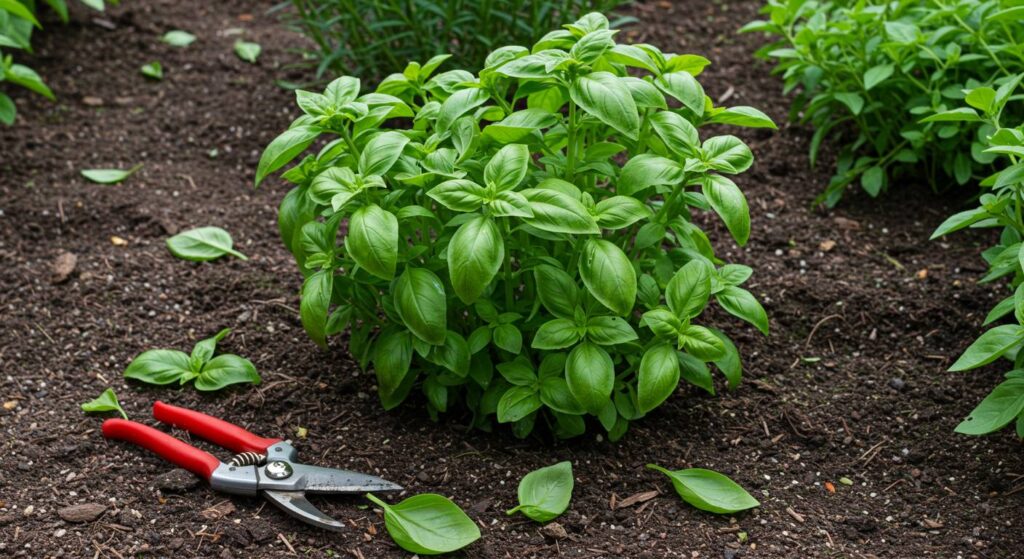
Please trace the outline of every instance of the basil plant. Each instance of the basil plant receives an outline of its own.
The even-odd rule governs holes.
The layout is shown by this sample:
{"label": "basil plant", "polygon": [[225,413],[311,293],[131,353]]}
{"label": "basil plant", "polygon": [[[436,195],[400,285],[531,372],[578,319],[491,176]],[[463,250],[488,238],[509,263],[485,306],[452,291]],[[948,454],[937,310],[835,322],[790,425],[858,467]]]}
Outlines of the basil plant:
{"label": "basil plant", "polygon": [[310,337],[319,344],[348,328],[350,351],[363,367],[374,368],[381,403],[389,410],[420,389],[432,417],[462,403],[472,411],[474,425],[488,430],[493,415],[522,438],[540,421],[562,438],[583,434],[587,415],[595,416],[613,440],[672,394],[681,378],[713,394],[712,366],[723,373],[730,388],[740,382],[741,366],[737,349],[724,333],[701,323],[701,314],[712,301],[767,334],[767,316],[753,295],[741,287],[753,271],[717,259],[708,235],[691,220],[695,212],[715,211],[739,245],[746,243],[751,229],[747,201],[730,177],[752,166],[750,149],[734,135],[720,135],[701,140],[697,127],[709,123],[774,128],[770,119],[752,107],[715,108],[695,78],[709,62],[701,56],[665,54],[653,46],[616,44],[605,16],[593,13],[543,37],[533,48],[506,46],[491,53],[478,76],[459,70],[435,73],[445,56],[410,65],[367,93],[352,76],[335,79],[322,93],[296,92],[303,114],[265,149],[256,174],[256,183],[295,159],[323,136],[331,140],[282,174],[294,187],[282,200],[279,215],[280,234],[305,277],[301,292],[301,320]]}

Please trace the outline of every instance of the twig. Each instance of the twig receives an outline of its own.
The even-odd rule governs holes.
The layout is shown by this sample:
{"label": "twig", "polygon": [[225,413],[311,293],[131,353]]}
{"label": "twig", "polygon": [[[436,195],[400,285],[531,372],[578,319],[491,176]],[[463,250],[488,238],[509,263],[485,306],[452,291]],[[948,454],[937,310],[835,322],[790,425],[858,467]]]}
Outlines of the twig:
{"label": "twig", "polygon": [[813,328],[805,342],[805,347],[808,347],[813,337],[821,325],[825,323],[826,321],[837,318],[842,318],[842,316],[837,314],[833,314],[825,317],[818,321],[818,322]]}

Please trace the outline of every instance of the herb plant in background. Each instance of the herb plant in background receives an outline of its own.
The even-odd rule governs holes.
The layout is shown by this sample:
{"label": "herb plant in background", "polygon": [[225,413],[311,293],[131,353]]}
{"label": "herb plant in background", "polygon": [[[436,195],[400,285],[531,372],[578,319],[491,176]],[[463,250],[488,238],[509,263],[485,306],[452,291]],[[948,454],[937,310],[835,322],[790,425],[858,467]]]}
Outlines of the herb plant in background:
{"label": "herb plant in background", "polygon": [[759,56],[776,62],[775,72],[784,76],[785,91],[795,95],[790,118],[811,123],[815,129],[810,152],[812,165],[826,137],[840,144],[836,172],[819,200],[831,206],[838,202],[848,185],[858,183],[870,196],[876,196],[891,185],[925,178],[935,190],[970,182],[974,174],[985,174],[993,155],[980,156],[985,144],[976,121],[921,121],[921,117],[963,105],[964,89],[974,89],[1024,71],[1024,8],[1017,0],[833,0],[769,0],[763,11],[770,18],[748,24],[742,30],[765,32],[778,39],[758,52]]}
{"label": "herb plant in background", "polygon": [[213,337],[202,340],[195,344],[190,355],[177,350],[160,349],[146,351],[139,355],[129,364],[124,373],[125,377],[156,385],[176,384],[181,385],[194,380],[194,387],[201,391],[213,391],[222,389],[232,384],[245,383],[260,384],[261,379],[254,366],[249,360],[233,354],[222,354],[214,357],[217,343],[230,333],[230,329],[223,329]]}
{"label": "herb plant in background", "polygon": [[717,259],[709,236],[691,220],[695,212],[716,212],[738,244],[746,244],[751,227],[746,197],[729,177],[747,170],[754,160],[748,147],[734,135],[701,138],[697,128],[709,122],[773,128],[772,122],[753,107],[715,108],[696,78],[709,62],[701,56],[666,54],[651,45],[616,45],[606,17],[592,14],[545,36],[531,49],[512,46],[493,51],[478,76],[459,69],[436,73],[444,57],[408,66],[400,79],[385,80],[376,91],[364,92],[357,78],[339,77],[321,93],[296,92],[303,114],[265,149],[256,173],[256,183],[296,159],[321,136],[328,141],[281,175],[296,186],[281,201],[279,231],[306,278],[301,291],[300,319],[318,345],[347,328],[349,351],[365,369],[373,364],[382,404],[390,410],[419,387],[432,416],[465,405],[474,413],[474,425],[489,429],[493,415],[522,438],[540,421],[562,438],[583,434],[587,415],[596,417],[614,440],[673,393],[680,378],[713,394],[712,366],[723,372],[731,389],[741,380],[739,351],[724,333],[701,324],[701,314],[711,302],[768,333],[766,312],[744,285],[753,270]]}
{"label": "herb plant in background", "polygon": [[292,9],[282,12],[289,25],[308,37],[316,46],[306,54],[317,63],[316,76],[355,75],[373,83],[393,72],[401,72],[409,60],[421,61],[442,53],[452,53],[456,67],[471,71],[479,70],[489,52],[504,44],[531,44],[545,32],[590,11],[608,12],[624,2],[620,0],[433,0],[417,2],[365,0],[291,0]]}
{"label": "herb plant in background", "polygon": [[956,428],[958,433],[978,435],[994,432],[1016,420],[1017,435],[1024,439],[1024,350],[1024,260],[1024,124],[1020,118],[1010,121],[1015,127],[1005,127],[1007,107],[1021,96],[1014,96],[1024,74],[1003,81],[997,88],[981,87],[968,91],[964,99],[968,105],[939,113],[923,119],[928,122],[964,122],[979,125],[983,147],[974,152],[973,157],[995,162],[998,171],[981,181],[983,192],[976,207],[951,216],[933,233],[933,239],[967,227],[1002,229],[999,244],[982,253],[989,269],[980,282],[988,282],[1009,278],[1013,293],[998,303],[983,322],[987,326],[1012,316],[1012,323],[992,327],[971,344],[949,370],[963,371],[981,367],[1004,357],[1013,363],[1013,369],[1006,373],[1005,378]]}
{"label": "herb plant in background", "polygon": [[[36,72],[28,67],[14,62],[12,55],[4,53],[4,48],[25,51],[31,51],[31,36],[34,28],[41,28],[37,15],[36,6],[43,2],[24,2],[17,0],[0,0],[0,84],[7,83],[26,88],[51,100],[55,99],[53,93]],[[0,123],[12,125],[16,116],[16,108],[12,99],[0,90]],[[69,18],[67,3],[63,0],[44,0],[46,4],[57,13],[61,20],[66,23]],[[104,0],[81,0],[82,4],[102,12],[105,6]]]}

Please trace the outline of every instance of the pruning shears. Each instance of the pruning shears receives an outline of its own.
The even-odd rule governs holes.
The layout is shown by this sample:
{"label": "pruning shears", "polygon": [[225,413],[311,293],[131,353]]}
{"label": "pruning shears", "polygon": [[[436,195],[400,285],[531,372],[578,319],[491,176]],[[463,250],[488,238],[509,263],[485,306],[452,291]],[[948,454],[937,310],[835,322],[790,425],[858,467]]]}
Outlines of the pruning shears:
{"label": "pruning shears", "polygon": [[261,495],[288,514],[306,523],[329,530],[338,531],[345,527],[342,523],[327,516],[306,499],[306,493],[331,494],[354,494],[402,490],[401,486],[375,476],[351,471],[306,465],[296,462],[297,451],[287,440],[263,438],[235,425],[199,412],[156,401],[153,407],[154,418],[161,422],[173,425],[236,453],[227,463],[206,452],[161,431],[137,422],[121,419],[107,419],[102,426],[103,435],[107,438],[127,441],[146,448],[166,460],[207,480],[213,489],[228,493],[249,496]]}

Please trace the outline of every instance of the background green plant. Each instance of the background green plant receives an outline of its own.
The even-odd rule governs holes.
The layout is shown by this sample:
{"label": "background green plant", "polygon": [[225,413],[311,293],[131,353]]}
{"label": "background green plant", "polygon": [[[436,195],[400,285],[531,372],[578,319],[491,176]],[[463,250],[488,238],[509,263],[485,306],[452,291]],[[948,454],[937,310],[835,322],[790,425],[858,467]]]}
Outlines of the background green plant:
{"label": "background green plant", "polygon": [[981,367],[1004,357],[1014,363],[1013,369],[1005,375],[1006,379],[987,396],[956,429],[958,433],[980,435],[996,431],[1016,420],[1017,435],[1024,439],[1024,350],[1024,255],[1024,126],[1018,118],[1015,128],[1005,127],[1007,107],[1023,96],[1014,94],[1024,75],[999,80],[998,88],[982,87],[967,91],[965,101],[969,106],[941,112],[924,119],[928,123],[964,122],[978,125],[985,146],[974,157],[993,158],[999,170],[980,182],[983,192],[976,207],[951,216],[933,233],[933,239],[964,228],[1002,228],[999,243],[982,253],[989,269],[980,282],[985,283],[1009,277],[1013,293],[998,303],[983,321],[986,326],[1012,315],[1014,323],[994,326],[980,336],[951,367],[950,371],[963,371]]}
{"label": "background green plant", "polygon": [[393,72],[400,72],[409,60],[424,60],[441,53],[450,53],[457,67],[470,71],[479,70],[489,52],[502,44],[531,44],[547,31],[591,11],[606,13],[625,2],[620,0],[291,0],[293,8],[282,12],[287,23],[311,39],[315,47],[305,53],[316,62],[316,75],[355,75],[366,81],[375,81]]}
{"label": "background green plant", "polygon": [[900,179],[917,182],[923,177],[937,190],[954,183],[965,185],[975,174],[984,174],[993,157],[981,154],[983,141],[977,134],[977,126],[970,122],[919,122],[922,116],[963,104],[964,89],[973,89],[1024,71],[1024,5],[1018,0],[770,0],[762,11],[770,18],[745,25],[743,31],[763,31],[778,38],[757,52],[759,56],[777,62],[775,72],[784,76],[785,91],[795,95],[790,118],[811,123],[816,130],[811,145],[811,160],[814,164],[823,139],[830,136],[842,143],[835,173],[819,200],[834,206],[848,185],[856,181],[873,197]]}
{"label": "background green plant", "polygon": [[[4,54],[4,49],[13,49],[31,52],[31,37],[33,28],[41,28],[37,15],[37,3],[31,0],[0,0],[0,83],[8,83],[28,89],[53,100],[55,95],[36,72],[28,67],[14,62],[13,55]],[[10,126],[16,118],[16,108],[12,99],[0,90],[0,122]],[[45,0],[46,4],[55,11],[63,22],[67,22],[69,17],[67,3],[63,0]],[[98,11],[103,11],[105,7],[104,0],[81,0],[82,3]]]}
{"label": "background green plant", "polygon": [[331,140],[281,176],[296,185],[283,199],[279,212],[280,233],[305,276],[299,309],[304,327],[317,344],[349,328],[349,350],[364,368],[373,365],[383,406],[393,409],[418,385],[433,417],[463,402],[474,413],[474,425],[489,429],[492,415],[525,437],[539,420],[563,438],[584,433],[586,415],[596,416],[613,440],[623,435],[629,423],[661,405],[682,379],[713,394],[712,363],[734,388],[742,376],[738,351],[725,334],[697,323],[710,301],[768,333],[767,314],[751,293],[741,287],[753,271],[746,266],[725,264],[715,256],[710,238],[690,219],[695,211],[716,211],[739,245],[745,244],[751,228],[744,193],[726,176],[744,172],[754,161],[749,148],[736,136],[720,135],[701,140],[696,127],[709,123],[775,128],[766,115],[750,107],[715,108],[695,77],[709,62],[701,56],[665,54],[651,45],[616,45],[606,17],[593,13],[542,38],[533,48],[503,47],[490,54],[478,76],[462,70],[435,73],[445,56],[407,65],[403,73],[383,81],[373,93],[361,93],[358,79],[343,76],[319,93],[297,90],[297,104],[305,113],[267,147],[256,171],[256,184],[296,158],[324,134]]}

